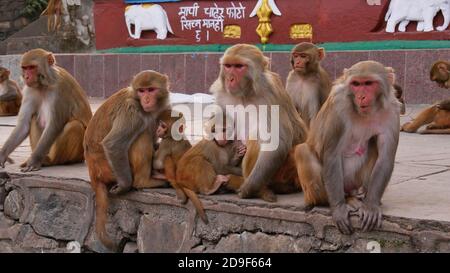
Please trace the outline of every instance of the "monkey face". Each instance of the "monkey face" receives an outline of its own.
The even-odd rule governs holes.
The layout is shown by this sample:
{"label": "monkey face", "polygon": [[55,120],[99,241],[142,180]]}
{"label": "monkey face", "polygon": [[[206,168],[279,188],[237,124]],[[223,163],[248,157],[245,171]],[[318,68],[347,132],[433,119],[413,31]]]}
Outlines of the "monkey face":
{"label": "monkey face", "polygon": [[145,112],[151,112],[155,110],[157,104],[157,100],[158,94],[160,90],[159,88],[149,87],[147,88],[138,88],[137,90],[137,94],[140,101],[140,103],[142,107]]}
{"label": "monkey face", "polygon": [[247,76],[248,72],[248,66],[245,64],[239,63],[233,64],[229,63],[225,63],[224,65],[223,63],[224,68],[225,78],[225,84],[228,91],[233,94],[237,95],[240,91],[245,90],[245,88],[248,82]]}
{"label": "monkey face", "polygon": [[299,73],[303,73],[306,71],[307,67],[308,64],[310,60],[310,56],[306,53],[302,52],[294,52],[292,55],[293,63],[293,67],[295,71]]}
{"label": "monkey face", "polygon": [[223,147],[227,145],[228,144],[227,133],[227,129],[226,127],[216,126],[214,128],[214,139],[218,146]]}
{"label": "monkey face", "polygon": [[164,138],[167,134],[168,129],[168,125],[163,121],[160,120],[159,123],[156,133],[157,137],[162,138]]}
{"label": "monkey face", "polygon": [[351,92],[353,95],[353,99],[354,103],[358,110],[359,114],[366,114],[370,113],[375,102],[378,93],[380,88],[379,83],[376,79],[369,77],[353,77],[349,84]]}
{"label": "monkey face", "polygon": [[26,65],[22,66],[22,75],[27,86],[32,87],[38,83],[38,70],[36,65],[29,65],[25,66]]}
{"label": "monkey face", "polygon": [[0,67],[0,82],[2,82],[8,79],[9,77],[10,71],[5,68]]}

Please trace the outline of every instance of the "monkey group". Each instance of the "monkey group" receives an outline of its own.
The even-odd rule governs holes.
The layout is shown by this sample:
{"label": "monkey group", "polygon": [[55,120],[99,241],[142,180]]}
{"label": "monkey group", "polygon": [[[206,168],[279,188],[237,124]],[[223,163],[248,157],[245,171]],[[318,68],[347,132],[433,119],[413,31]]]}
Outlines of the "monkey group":
{"label": "monkey group", "polygon": [[[10,71],[0,66],[0,116],[18,114],[17,125],[0,150],[0,168],[13,161],[8,157],[28,135],[31,146],[31,156],[19,166],[23,172],[36,171],[46,166],[86,162],[96,202],[96,233],[101,242],[110,249],[117,250],[119,246],[109,238],[106,229],[109,196],[125,194],[133,189],[173,186],[181,203],[192,202],[202,220],[208,224],[208,219],[198,194],[209,195],[223,191],[231,191],[243,198],[260,198],[269,202],[277,201],[276,194],[303,191],[306,206],[329,205],[337,228],[346,235],[354,231],[349,219],[351,213],[359,215],[362,230],[369,231],[382,225],[381,198],[392,175],[400,131],[415,132],[423,125],[429,124],[422,133],[450,133],[450,100],[441,101],[422,111],[413,121],[400,126],[400,115],[406,111],[401,88],[395,81],[394,70],[374,61],[362,61],[343,71],[342,75],[333,83],[321,63],[325,56],[325,50],[311,43],[304,42],[294,46],[290,54],[290,69],[285,88],[279,75],[269,70],[269,60],[255,45],[237,44],[227,49],[220,60],[220,73],[210,88],[218,107],[226,114],[214,116],[209,135],[194,145],[185,138],[185,116],[171,108],[168,76],[148,69],[135,75],[128,86],[119,90],[106,100],[93,115],[84,90],[66,70],[57,65],[53,54],[43,49],[30,50],[22,56],[20,64],[24,86],[21,91],[16,82],[10,79]],[[267,120],[252,126],[235,122],[234,118],[237,113],[227,113],[227,106],[277,106],[277,115],[269,114]],[[442,87],[450,88],[450,62],[438,61],[431,69],[430,78]],[[254,133],[262,127],[269,127],[271,119],[278,119],[278,145],[276,149],[263,149],[268,140]]]}

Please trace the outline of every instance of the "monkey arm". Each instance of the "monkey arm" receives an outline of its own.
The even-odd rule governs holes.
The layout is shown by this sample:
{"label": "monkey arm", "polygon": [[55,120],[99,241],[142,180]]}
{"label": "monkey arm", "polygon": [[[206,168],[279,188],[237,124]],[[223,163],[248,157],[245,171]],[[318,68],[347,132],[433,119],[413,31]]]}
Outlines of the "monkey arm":
{"label": "monkey arm", "polygon": [[367,189],[367,193],[364,202],[370,205],[379,206],[381,201],[382,196],[387,185],[391,177],[393,171],[396,151],[397,150],[398,136],[398,132],[394,131],[394,133],[378,135],[376,144],[378,152],[378,157],[374,166],[369,183],[366,185]]}
{"label": "monkey arm", "polygon": [[8,92],[2,95],[0,95],[0,101],[11,101],[16,100],[17,96],[17,93],[13,90],[9,90]]}
{"label": "monkey arm", "polygon": [[327,194],[330,206],[333,209],[341,205],[345,204],[345,198],[344,183],[343,174],[342,157],[339,152],[337,146],[332,150],[325,150],[323,157],[323,171],[322,175],[323,177],[323,181]]}
{"label": "monkey arm", "polygon": [[164,161],[166,157],[170,154],[170,142],[163,139],[160,144],[158,149],[155,154],[153,160],[153,168],[159,170],[164,169]]}
{"label": "monkey arm", "polygon": [[242,169],[243,168],[234,166],[227,165],[225,166],[221,166],[218,170],[214,170],[216,171],[216,174],[224,175],[233,174],[238,176],[242,176]]}
{"label": "monkey arm", "polygon": [[443,110],[450,111],[450,99],[446,99],[448,100],[443,100],[438,103],[437,106],[439,109]]}
{"label": "monkey arm", "polygon": [[113,122],[112,128],[103,140],[102,143],[108,161],[116,177],[118,185],[125,188],[131,187],[132,183],[132,175],[128,153],[131,145],[142,131],[144,123],[135,108],[130,107],[125,111],[119,112]]}

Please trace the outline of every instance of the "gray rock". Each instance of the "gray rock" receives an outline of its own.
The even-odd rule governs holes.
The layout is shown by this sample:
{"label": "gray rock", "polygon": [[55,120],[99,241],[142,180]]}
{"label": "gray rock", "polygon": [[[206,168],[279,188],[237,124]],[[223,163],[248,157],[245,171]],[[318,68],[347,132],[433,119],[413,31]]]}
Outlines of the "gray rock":
{"label": "gray rock", "polygon": [[309,252],[311,250],[312,238],[308,237],[295,238],[284,235],[270,235],[259,232],[255,233],[244,232],[241,234],[235,234],[222,238],[218,243],[213,252],[233,252],[274,253],[282,252],[299,253]]}
{"label": "gray rock", "polygon": [[126,243],[126,244],[124,248],[123,253],[138,253],[138,247],[136,242],[130,242]]}
{"label": "gray rock", "polygon": [[80,236],[84,231],[85,225],[89,223],[85,221],[89,214],[87,210],[87,197],[83,194],[78,192],[60,191],[56,191],[45,188],[32,190],[34,202],[27,218],[28,222],[32,225],[36,232],[41,235],[61,240],[69,240],[67,241],[79,240]]}
{"label": "gray rock", "polygon": [[156,219],[147,215],[142,215],[137,235],[137,244],[140,253],[146,253],[150,252],[155,253],[166,253],[179,251],[182,246],[186,231],[187,223],[182,223],[180,224],[174,221],[172,221],[167,217],[163,217]]}
{"label": "gray rock", "polygon": [[24,198],[19,192],[18,190],[12,190],[7,196],[4,203],[4,214],[15,220],[19,220],[24,210],[24,202],[23,198]]}

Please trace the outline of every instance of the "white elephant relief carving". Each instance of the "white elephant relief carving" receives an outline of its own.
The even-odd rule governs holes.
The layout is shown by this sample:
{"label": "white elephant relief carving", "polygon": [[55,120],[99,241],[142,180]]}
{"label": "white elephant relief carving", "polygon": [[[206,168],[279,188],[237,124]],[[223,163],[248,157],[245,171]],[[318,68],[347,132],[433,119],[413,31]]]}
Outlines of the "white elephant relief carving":
{"label": "white elephant relief carving", "polygon": [[391,0],[388,10],[385,16],[385,21],[387,21],[386,32],[393,33],[397,24],[400,23],[398,29],[400,32],[404,32],[410,21],[417,21],[417,31],[423,31],[428,32],[434,30],[433,21],[434,18],[439,11],[442,11],[444,19],[443,25],[436,28],[439,31],[446,30],[450,22],[450,0]]}
{"label": "white elephant relief carving", "polygon": [[[163,40],[166,39],[168,31],[173,34],[173,31],[170,25],[166,11],[158,4],[143,4],[141,5],[132,5],[127,7],[125,11],[125,20],[128,31],[131,38],[136,39],[140,39],[142,31],[147,30],[154,30],[158,36],[155,38]],[[131,25],[134,25],[134,33],[132,33],[131,29]]]}

